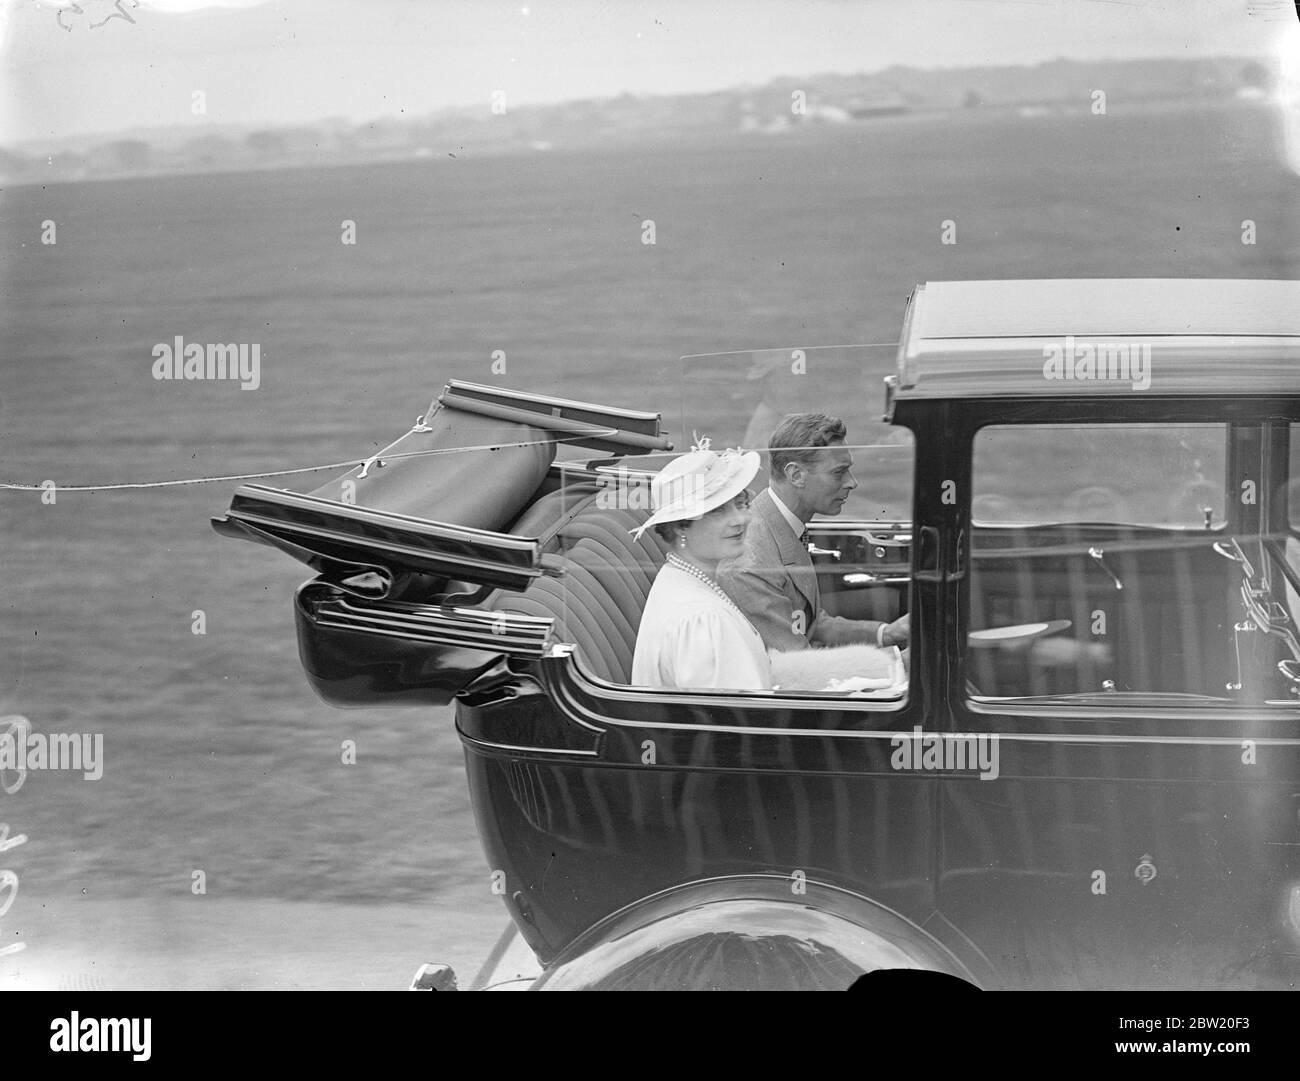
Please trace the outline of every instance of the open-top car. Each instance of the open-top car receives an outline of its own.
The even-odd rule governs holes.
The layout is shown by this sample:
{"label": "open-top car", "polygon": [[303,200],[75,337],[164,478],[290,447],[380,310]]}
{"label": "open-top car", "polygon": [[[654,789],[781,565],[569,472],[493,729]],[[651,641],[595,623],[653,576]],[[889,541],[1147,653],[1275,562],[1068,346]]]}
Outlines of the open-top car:
{"label": "open-top car", "polygon": [[660,412],[608,407],[453,380],[410,431],[362,466],[308,494],[243,485],[217,530],[284,549],[317,571],[294,600],[302,664],[318,693],[333,705],[454,704],[482,846],[512,924],[473,985],[561,988],[846,988],[866,972],[920,968],[986,988],[1295,988],[1300,968],[1300,282],[1100,279],[928,283],[912,292],[899,345],[773,350],[684,358],[676,444],[698,435],[760,451],[783,413],[816,409],[845,419],[860,486],[840,516],[812,522],[808,540],[828,613],[878,621],[910,614],[907,683],[882,690],[663,690],[630,683],[640,613],[667,549],[655,532],[633,533],[650,513],[650,480],[672,450]]}

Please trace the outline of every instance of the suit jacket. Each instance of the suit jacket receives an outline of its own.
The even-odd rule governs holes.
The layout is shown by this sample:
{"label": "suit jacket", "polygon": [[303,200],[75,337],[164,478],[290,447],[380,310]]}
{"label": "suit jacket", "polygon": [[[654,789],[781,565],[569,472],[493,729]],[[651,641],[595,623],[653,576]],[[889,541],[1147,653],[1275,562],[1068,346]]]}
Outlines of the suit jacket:
{"label": "suit jacket", "polygon": [[771,489],[766,489],[752,502],[744,555],[719,563],[718,582],[754,624],[768,649],[784,651],[858,643],[875,644],[876,623],[830,616],[820,606],[820,593],[812,559],[774,503]]}

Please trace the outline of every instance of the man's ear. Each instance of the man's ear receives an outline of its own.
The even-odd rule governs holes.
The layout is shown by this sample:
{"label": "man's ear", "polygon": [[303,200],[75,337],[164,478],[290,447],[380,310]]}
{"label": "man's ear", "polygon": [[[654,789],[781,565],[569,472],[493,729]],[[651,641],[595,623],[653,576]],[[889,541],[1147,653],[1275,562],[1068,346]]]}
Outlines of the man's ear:
{"label": "man's ear", "polygon": [[805,471],[801,463],[797,462],[787,462],[783,471],[786,482],[796,487],[804,487]]}

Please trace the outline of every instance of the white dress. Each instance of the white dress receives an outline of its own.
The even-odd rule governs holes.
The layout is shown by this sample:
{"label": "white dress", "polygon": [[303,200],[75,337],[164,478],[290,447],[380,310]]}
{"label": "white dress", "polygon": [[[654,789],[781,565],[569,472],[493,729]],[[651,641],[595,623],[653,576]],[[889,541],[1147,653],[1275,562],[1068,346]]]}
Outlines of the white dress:
{"label": "white dress", "polygon": [[760,634],[740,612],[699,579],[667,563],[659,571],[649,593],[638,631],[632,669],[632,681],[634,685],[679,689],[718,689],[768,691],[772,689],[771,665]]}

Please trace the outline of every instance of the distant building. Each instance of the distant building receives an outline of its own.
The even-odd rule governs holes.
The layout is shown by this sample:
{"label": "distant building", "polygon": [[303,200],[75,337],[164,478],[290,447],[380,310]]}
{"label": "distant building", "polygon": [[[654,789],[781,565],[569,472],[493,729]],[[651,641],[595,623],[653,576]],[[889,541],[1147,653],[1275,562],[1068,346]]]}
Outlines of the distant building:
{"label": "distant building", "polygon": [[852,118],[849,111],[838,106],[821,104],[809,104],[806,109],[803,118],[807,121],[830,123],[848,123]]}
{"label": "distant building", "polygon": [[899,96],[866,99],[862,98],[855,98],[848,106],[848,113],[855,119],[870,119],[904,114],[910,111],[910,106]]}

